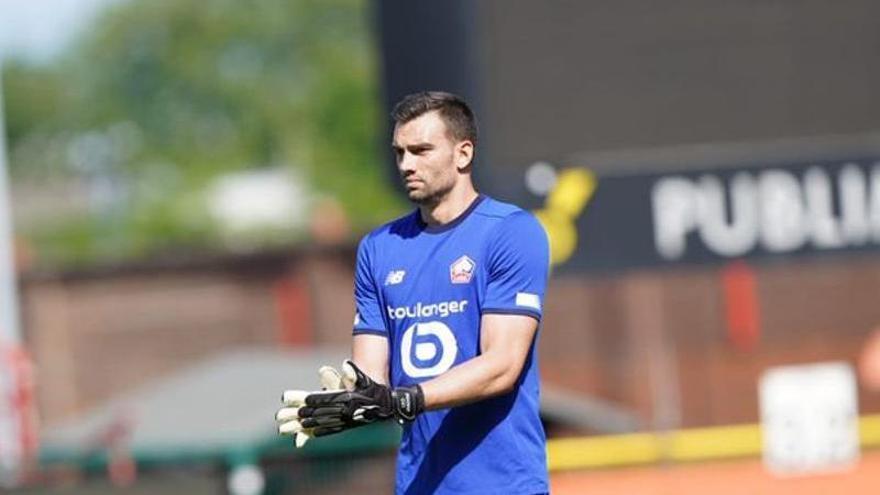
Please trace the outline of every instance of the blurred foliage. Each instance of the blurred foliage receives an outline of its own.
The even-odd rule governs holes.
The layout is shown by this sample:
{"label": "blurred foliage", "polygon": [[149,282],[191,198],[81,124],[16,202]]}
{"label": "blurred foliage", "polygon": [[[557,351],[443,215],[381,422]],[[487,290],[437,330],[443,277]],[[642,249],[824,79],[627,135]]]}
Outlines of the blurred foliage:
{"label": "blurred foliage", "polygon": [[[218,244],[218,229],[207,210],[205,195],[213,179],[224,173],[264,167],[290,167],[316,195],[338,198],[356,231],[364,230],[402,211],[403,204],[391,187],[383,163],[375,49],[366,0],[211,0],[133,0],[110,7],[66,53],[42,67],[15,60],[4,65],[3,75],[13,184],[74,183],[83,185],[86,207],[66,206],[60,198],[57,212],[18,227],[35,245],[41,264],[95,263],[153,255],[175,249],[211,249]],[[286,244],[304,237],[303,228],[279,239]],[[266,244],[280,240],[267,235]]]}

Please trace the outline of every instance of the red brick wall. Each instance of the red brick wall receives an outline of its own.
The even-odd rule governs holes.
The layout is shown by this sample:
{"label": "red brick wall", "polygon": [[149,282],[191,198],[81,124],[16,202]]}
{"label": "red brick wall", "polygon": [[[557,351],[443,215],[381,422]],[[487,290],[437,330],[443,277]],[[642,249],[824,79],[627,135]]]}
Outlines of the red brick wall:
{"label": "red brick wall", "polygon": [[[539,350],[543,378],[552,383],[614,401],[637,412],[647,425],[667,427],[749,422],[757,419],[757,379],[767,366],[823,360],[854,360],[870,330],[880,325],[880,258],[867,257],[755,266],[762,336],[753,350],[739,350],[728,342],[720,270],[714,267],[603,277],[556,275],[549,286]],[[44,422],[52,422],[222,350],[243,345],[272,346],[308,340],[321,344],[349,345],[353,311],[352,290],[353,252],[344,250],[122,269],[101,273],[29,277],[24,285],[26,339],[37,363],[38,401]],[[880,395],[861,391],[862,411],[880,411]]]}
{"label": "red brick wall", "polygon": [[[171,373],[219,351],[241,346],[273,346],[285,344],[284,331],[303,332],[302,337],[315,343],[348,343],[354,306],[350,296],[352,253],[342,250],[325,255],[317,253],[286,256],[119,269],[103,272],[28,277],[23,288],[25,338],[37,364],[38,404],[44,422],[51,423],[99,403],[130,388]],[[298,290],[278,290],[282,284]],[[304,298],[296,301],[284,301],[284,297]]]}
{"label": "red brick wall", "polygon": [[[561,275],[551,282],[541,343],[542,374],[547,380],[609,399],[636,410],[649,426],[656,421],[662,426],[693,426],[757,421],[757,384],[762,371],[771,366],[829,360],[845,360],[854,364],[870,331],[880,325],[880,258],[865,257],[755,266],[761,330],[760,340],[752,350],[738,350],[728,339],[720,268],[711,267],[590,279]],[[880,394],[860,389],[860,403],[862,412],[880,412]],[[678,409],[678,414],[671,414],[663,408]],[[663,393],[672,389],[672,399]],[[674,380],[670,387],[665,378]]]}

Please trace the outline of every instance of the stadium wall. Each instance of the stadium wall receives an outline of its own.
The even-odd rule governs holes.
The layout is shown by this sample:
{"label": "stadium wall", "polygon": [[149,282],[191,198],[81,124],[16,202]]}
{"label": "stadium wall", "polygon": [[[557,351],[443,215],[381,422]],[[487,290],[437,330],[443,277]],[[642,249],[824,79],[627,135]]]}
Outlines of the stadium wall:
{"label": "stadium wall", "polygon": [[[544,381],[565,390],[601,398],[636,413],[643,428],[672,428],[753,422],[757,420],[757,379],[768,366],[827,360],[855,361],[868,334],[880,324],[880,310],[873,297],[880,289],[880,261],[870,255],[836,260],[759,265],[754,267],[759,332],[745,347],[734,338],[727,319],[724,270],[711,267],[586,278],[576,275],[557,275],[551,280],[540,341],[540,360]],[[349,346],[352,306],[351,295],[353,250],[344,248],[335,252],[263,256],[150,266],[122,267],[102,272],[31,275],[24,280],[25,338],[36,359],[38,381],[38,402],[44,422],[50,423],[76,413],[146,381],[169,374],[215,352],[237,346],[322,345]],[[861,389],[862,413],[880,412],[880,395]]]}

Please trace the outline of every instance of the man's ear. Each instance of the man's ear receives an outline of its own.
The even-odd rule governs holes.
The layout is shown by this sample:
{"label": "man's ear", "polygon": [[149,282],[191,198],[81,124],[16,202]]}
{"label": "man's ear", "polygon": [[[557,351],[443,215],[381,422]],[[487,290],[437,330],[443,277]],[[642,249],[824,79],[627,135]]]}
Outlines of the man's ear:
{"label": "man's ear", "polygon": [[468,140],[460,141],[456,146],[455,154],[456,168],[460,171],[462,171],[472,163],[474,156],[474,145],[472,141]]}

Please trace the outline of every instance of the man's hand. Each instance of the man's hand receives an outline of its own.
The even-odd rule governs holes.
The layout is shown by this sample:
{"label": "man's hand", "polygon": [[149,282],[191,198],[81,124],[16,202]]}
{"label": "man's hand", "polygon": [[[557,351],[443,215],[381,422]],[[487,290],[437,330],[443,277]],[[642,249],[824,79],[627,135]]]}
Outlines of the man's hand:
{"label": "man's hand", "polygon": [[424,408],[424,399],[420,386],[392,389],[374,381],[355,364],[347,359],[342,366],[342,378],[346,390],[341,392],[331,392],[312,394],[306,397],[306,407],[299,410],[300,417],[313,419],[320,421],[328,417],[337,417],[350,427],[393,418],[402,424],[413,420]]}
{"label": "man's hand", "polygon": [[275,418],[283,422],[279,428],[279,433],[295,433],[298,437],[297,444],[300,445],[299,434],[303,432],[310,436],[324,436],[375,422],[394,418],[401,424],[413,420],[424,408],[424,397],[419,386],[408,388],[402,387],[393,390],[386,386],[375,382],[351,361],[347,360],[342,365],[342,382],[344,388],[318,392],[286,391],[283,395],[282,400],[286,407],[281,409]]}

